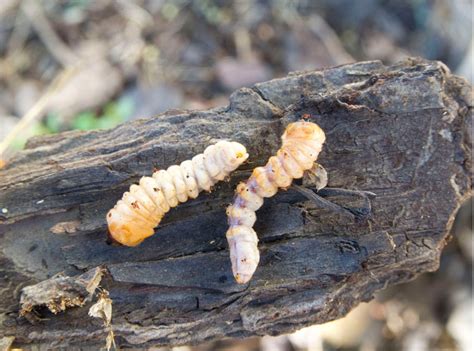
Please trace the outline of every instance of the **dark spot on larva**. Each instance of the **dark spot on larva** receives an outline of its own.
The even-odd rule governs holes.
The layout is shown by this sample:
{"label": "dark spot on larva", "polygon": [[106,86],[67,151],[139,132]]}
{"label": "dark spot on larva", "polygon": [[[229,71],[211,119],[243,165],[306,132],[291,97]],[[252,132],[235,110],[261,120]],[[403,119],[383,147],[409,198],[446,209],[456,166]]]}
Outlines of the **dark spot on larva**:
{"label": "dark spot on larva", "polygon": [[161,190],[157,188],[153,188],[154,191],[157,192]]}
{"label": "dark spot on larva", "polygon": [[131,205],[134,209],[138,209],[140,208],[138,203],[139,202],[135,201],[131,203]]}
{"label": "dark spot on larva", "polygon": [[109,218],[113,216],[112,215],[110,212],[108,215]]}
{"label": "dark spot on larva", "polygon": [[242,259],[241,260],[242,264],[243,263],[247,261],[247,260],[248,259],[244,258]]}
{"label": "dark spot on larva", "polygon": [[186,175],[186,178],[190,178],[190,176],[188,175]]}

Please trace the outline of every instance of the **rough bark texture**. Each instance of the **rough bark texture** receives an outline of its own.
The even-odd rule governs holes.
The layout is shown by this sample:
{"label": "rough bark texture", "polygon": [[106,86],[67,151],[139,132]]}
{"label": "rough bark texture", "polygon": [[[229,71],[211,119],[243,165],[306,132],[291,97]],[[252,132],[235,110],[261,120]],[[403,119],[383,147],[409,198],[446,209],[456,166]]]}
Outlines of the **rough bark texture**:
{"label": "rough bark texture", "polygon": [[[438,62],[411,59],[388,68],[379,62],[364,62],[318,71],[296,73],[234,92],[228,107],[199,112],[171,112],[154,118],[134,121],[106,131],[72,132],[34,139],[0,174],[0,308],[1,336],[15,336],[16,345],[32,343],[58,347],[69,345],[103,345],[107,332],[100,321],[87,316],[88,306],[73,307],[55,315],[43,308],[38,308],[37,315],[43,319],[33,324],[18,315],[21,288],[43,281],[60,272],[73,277],[102,265],[107,271],[100,284],[109,291],[114,306],[112,323],[119,345],[169,345],[200,342],[218,338],[282,333],[341,317],[360,302],[370,300],[375,292],[389,285],[407,281],[422,273],[436,269],[457,209],[472,191],[470,150],[472,140],[471,87]],[[250,285],[237,285],[232,278],[225,237],[226,227],[225,205],[231,202],[234,186],[278,149],[282,132],[289,121],[298,119],[306,113],[326,131],[327,140],[319,161],[328,170],[330,187],[366,190],[378,194],[372,202],[373,214],[369,221],[352,221],[318,207],[290,189],[266,201],[255,226],[260,237],[261,263]],[[219,183],[211,194],[206,194],[171,211],[150,239],[135,249],[106,245],[105,213],[140,176],[151,174],[153,167],[165,168],[203,151],[212,139],[228,138],[247,145],[251,156],[248,163],[233,175],[229,183]],[[353,198],[328,196],[329,200],[344,206],[359,206]]]}

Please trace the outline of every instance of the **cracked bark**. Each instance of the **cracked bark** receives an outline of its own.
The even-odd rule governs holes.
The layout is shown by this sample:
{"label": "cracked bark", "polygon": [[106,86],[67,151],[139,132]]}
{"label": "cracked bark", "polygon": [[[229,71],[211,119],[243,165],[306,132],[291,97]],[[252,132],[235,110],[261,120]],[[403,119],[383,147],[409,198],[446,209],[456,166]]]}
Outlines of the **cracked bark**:
{"label": "cracked bark", "polygon": [[[135,121],[107,131],[71,132],[34,139],[0,174],[0,280],[0,336],[15,336],[15,346],[31,343],[57,347],[69,345],[102,345],[107,334],[100,321],[86,317],[89,304],[54,315],[43,308],[36,312],[43,320],[33,324],[18,316],[21,288],[43,281],[58,273],[76,276],[101,265],[108,270],[100,284],[109,291],[114,307],[112,323],[119,345],[170,345],[200,342],[217,338],[284,333],[315,323],[320,323],[341,317],[360,302],[370,300],[375,292],[387,286],[407,281],[422,273],[436,269],[457,209],[472,193],[471,161],[472,131],[471,87],[463,80],[453,75],[439,62],[410,59],[389,68],[376,61],[359,63],[318,71],[293,73],[286,77],[239,90],[231,95],[228,107],[199,112],[172,112],[149,119]],[[231,201],[235,184],[248,176],[253,167],[263,164],[279,146],[279,138],[287,123],[299,118],[306,113],[326,131],[327,140],[319,161],[329,173],[329,186],[370,191],[378,195],[372,202],[372,217],[368,222],[352,221],[316,206],[292,190],[282,191],[259,210],[255,228],[260,237],[261,263],[251,283],[244,286],[234,284],[224,235],[226,228],[225,205]],[[171,211],[157,229],[156,234],[137,248],[107,246],[105,214],[127,188],[141,176],[151,174],[153,167],[165,168],[201,152],[213,139],[228,138],[247,145],[251,156],[248,163],[232,175],[230,183],[219,183],[211,194],[206,194]],[[361,206],[354,197],[328,196],[329,200],[347,207]]]}

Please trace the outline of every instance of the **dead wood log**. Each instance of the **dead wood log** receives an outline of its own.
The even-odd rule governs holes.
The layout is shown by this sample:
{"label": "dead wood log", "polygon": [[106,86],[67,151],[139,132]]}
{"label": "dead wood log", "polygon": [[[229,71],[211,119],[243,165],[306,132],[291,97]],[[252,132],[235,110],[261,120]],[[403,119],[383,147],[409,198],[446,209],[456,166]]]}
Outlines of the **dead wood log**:
{"label": "dead wood log", "polygon": [[[472,193],[471,161],[472,131],[471,87],[439,62],[411,59],[388,68],[377,61],[357,63],[319,71],[299,72],[232,93],[228,107],[198,112],[172,112],[148,119],[134,121],[106,131],[70,132],[34,139],[0,174],[0,296],[1,336],[14,336],[17,345],[32,343],[58,347],[69,345],[102,345],[107,334],[100,321],[87,317],[88,307],[73,307],[55,315],[40,306],[35,314],[42,319],[33,324],[18,315],[21,288],[43,281],[58,273],[75,276],[102,265],[107,271],[100,284],[109,291],[114,306],[112,324],[119,345],[168,345],[196,343],[217,338],[284,333],[311,324],[324,322],[341,317],[360,302],[370,300],[375,292],[387,286],[407,281],[424,272],[436,270],[457,209]],[[225,207],[232,199],[234,186],[257,165],[262,165],[279,146],[279,138],[287,123],[298,118],[307,113],[326,131],[327,141],[319,160],[329,173],[329,186],[372,191],[378,196],[372,200],[372,217],[367,221],[351,221],[337,213],[320,208],[291,189],[268,200],[258,214],[256,229],[260,236],[261,263],[250,285],[237,285],[232,278],[225,237],[226,225]],[[248,163],[233,175],[230,183],[220,183],[214,190],[171,211],[150,239],[136,249],[106,245],[105,213],[129,186],[143,175],[149,175],[154,167],[164,168],[202,152],[212,139],[228,138],[247,145],[251,156]],[[348,208],[360,206],[355,198],[332,195],[325,198]]]}

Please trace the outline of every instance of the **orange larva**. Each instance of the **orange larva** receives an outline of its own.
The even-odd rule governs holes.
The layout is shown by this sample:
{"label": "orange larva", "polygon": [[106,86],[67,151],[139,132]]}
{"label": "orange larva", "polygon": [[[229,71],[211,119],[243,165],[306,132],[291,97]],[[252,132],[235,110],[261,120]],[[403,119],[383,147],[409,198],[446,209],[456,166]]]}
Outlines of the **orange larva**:
{"label": "orange larva", "polygon": [[275,195],[279,188],[286,188],[290,186],[293,180],[303,177],[304,171],[311,169],[319,154],[325,139],[325,135],[323,131],[317,124],[304,121],[299,121],[288,125],[282,137],[282,145],[276,156],[272,156],[264,167],[256,167],[247,182],[238,184],[234,201],[227,209],[229,228],[226,234],[229,245],[232,268],[235,279],[239,283],[246,283],[251,279],[258,265],[260,256],[257,246],[258,242],[257,234],[252,228],[256,220],[256,212],[263,204],[263,199]]}
{"label": "orange larva", "polygon": [[241,165],[248,157],[245,147],[237,142],[221,141],[206,148],[204,153],[194,156],[191,160],[187,160],[178,165],[174,165],[165,170],[155,171],[151,177],[142,177],[138,185],[133,184],[106,216],[110,235],[116,241],[127,246],[136,246],[146,238],[154,234],[154,229],[159,223],[163,217],[170,209],[187,200],[196,198],[201,190],[209,191],[214,184],[226,178],[230,173]]}

